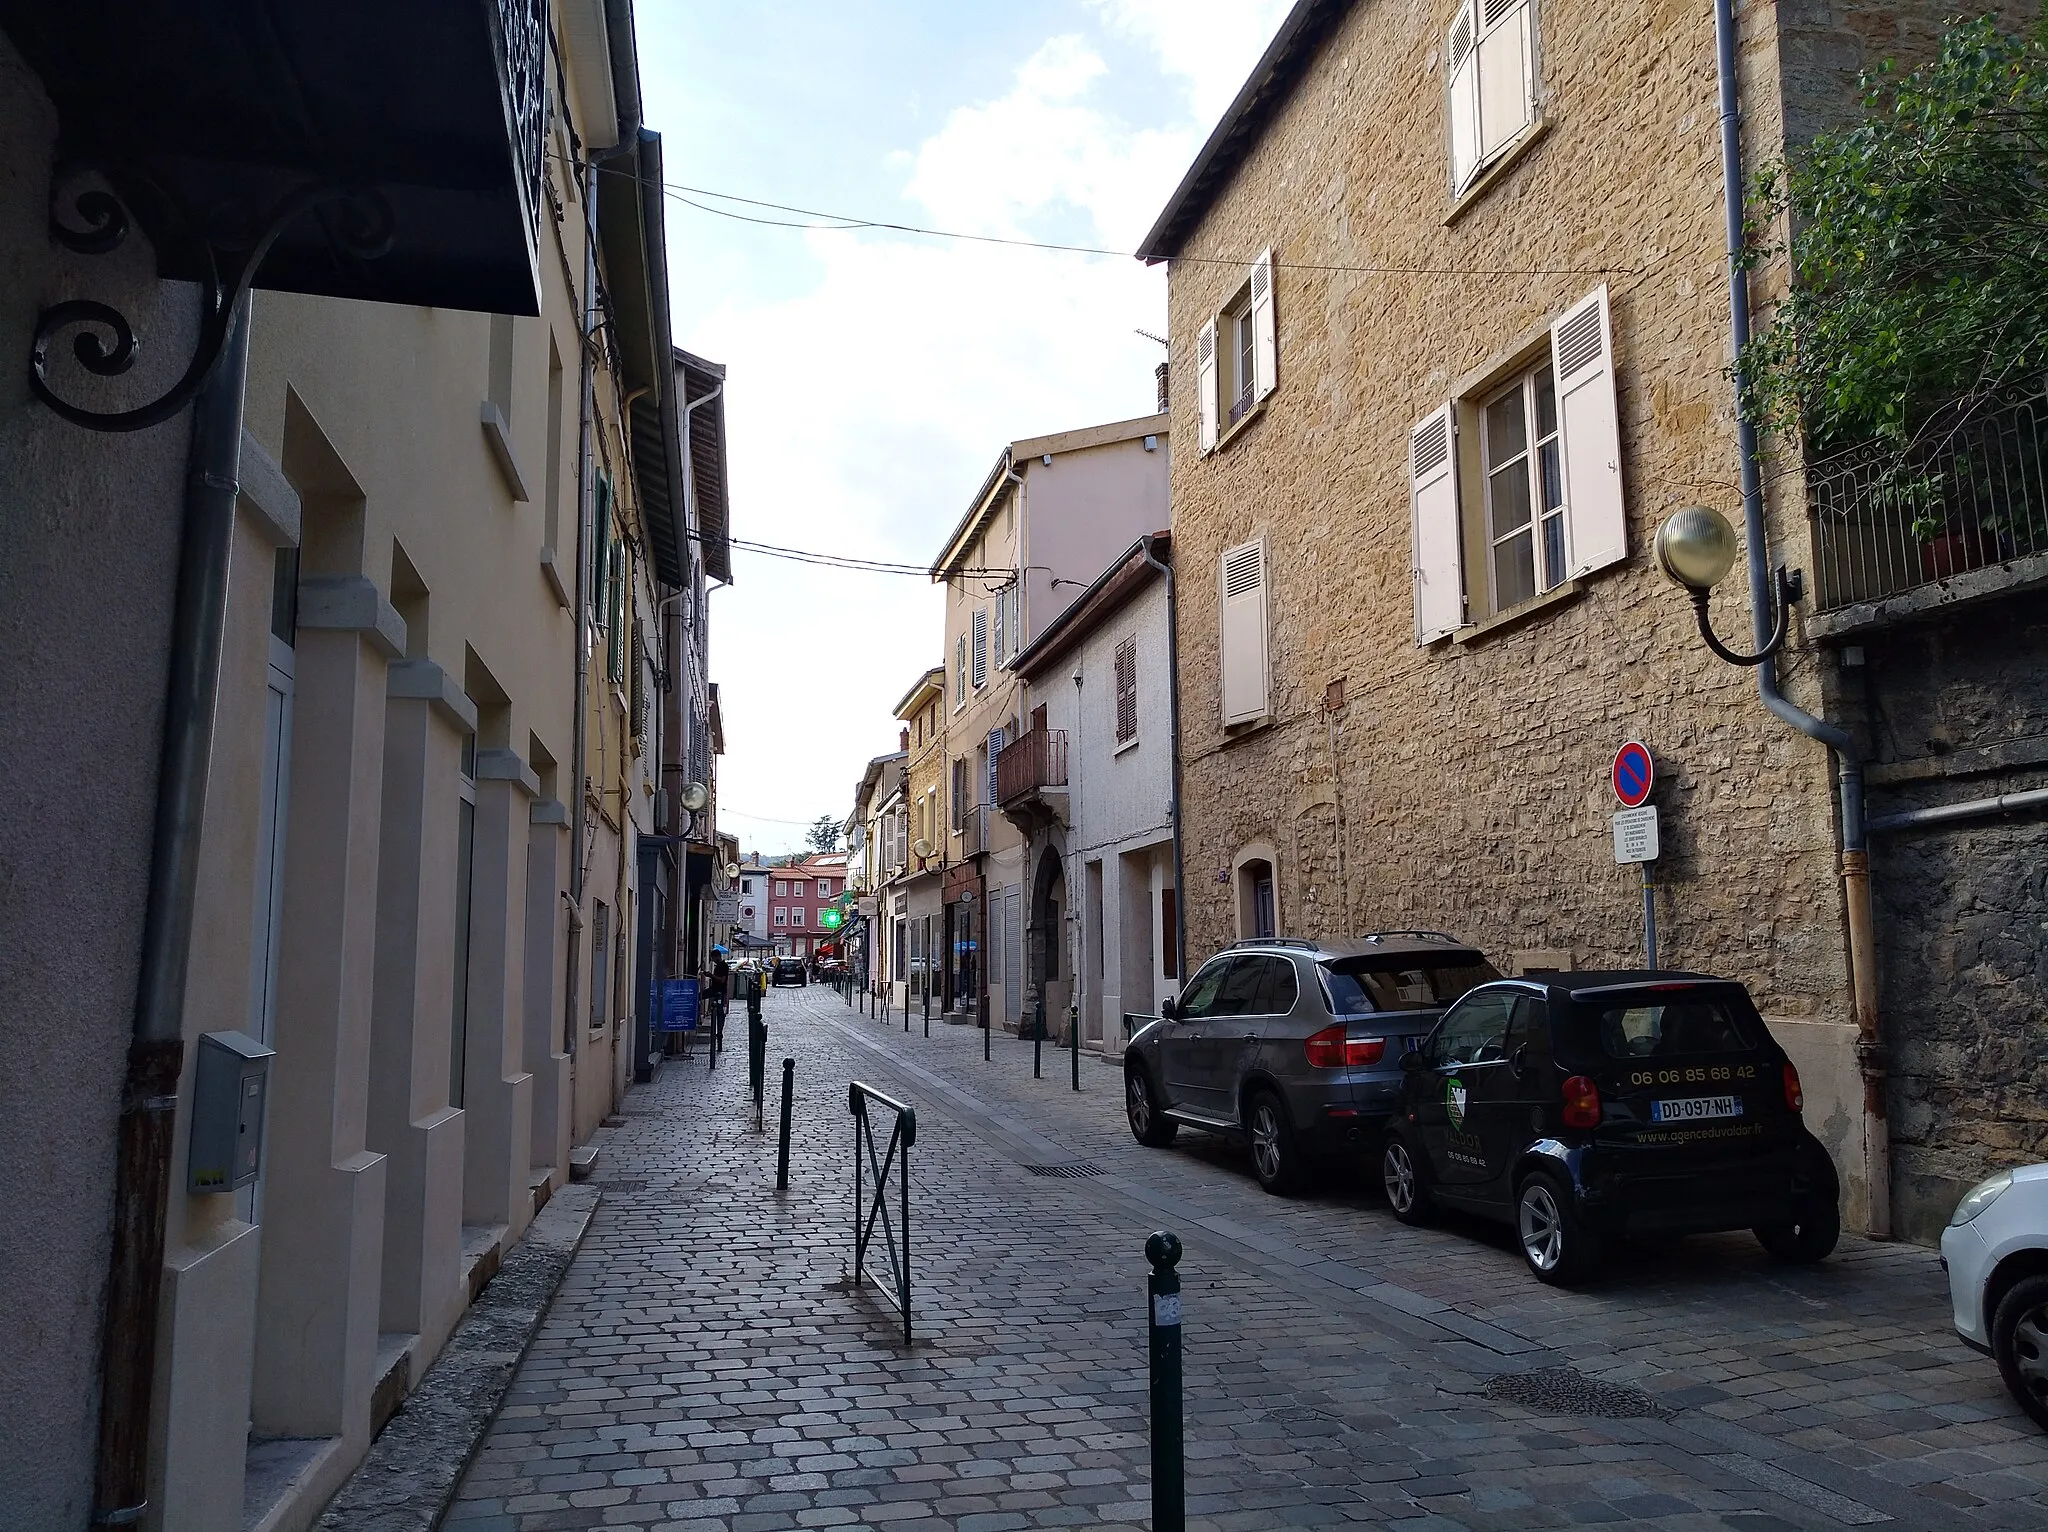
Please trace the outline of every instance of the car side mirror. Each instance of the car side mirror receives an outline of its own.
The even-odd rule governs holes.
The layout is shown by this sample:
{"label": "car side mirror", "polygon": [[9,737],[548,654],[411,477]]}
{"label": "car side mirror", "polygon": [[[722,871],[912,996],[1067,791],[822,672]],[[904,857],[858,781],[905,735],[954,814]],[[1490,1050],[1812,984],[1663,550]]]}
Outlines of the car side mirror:
{"label": "car side mirror", "polygon": [[1160,1001],[1159,1009],[1160,1019],[1167,1021],[1179,1020],[1180,1008],[1178,1003],[1172,996]]}
{"label": "car side mirror", "polygon": [[1426,1062],[1422,1053],[1413,1049],[1408,1049],[1401,1057],[1399,1062],[1401,1069],[1405,1072],[1414,1072],[1425,1067]]}

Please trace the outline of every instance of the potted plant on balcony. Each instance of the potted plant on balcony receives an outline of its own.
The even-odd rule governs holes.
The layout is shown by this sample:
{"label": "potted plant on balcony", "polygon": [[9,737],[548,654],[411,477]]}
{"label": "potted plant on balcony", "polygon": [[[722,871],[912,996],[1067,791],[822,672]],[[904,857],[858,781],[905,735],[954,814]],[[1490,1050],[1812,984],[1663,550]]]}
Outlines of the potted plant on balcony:
{"label": "potted plant on balcony", "polygon": [[2048,493],[2043,487],[2042,410],[2033,407],[2048,371],[2048,186],[2048,21],[2012,35],[1988,17],[1951,26],[1934,61],[1911,73],[1894,73],[1889,61],[1864,79],[1864,119],[1816,138],[1793,159],[1762,171],[1752,187],[1748,257],[1753,270],[1786,256],[1791,287],[1737,361],[1744,410],[1759,426],[1803,445],[1813,466],[1832,477],[1829,499],[1858,548],[1916,557],[1925,578],[1941,578],[2022,552],[2048,550]]}

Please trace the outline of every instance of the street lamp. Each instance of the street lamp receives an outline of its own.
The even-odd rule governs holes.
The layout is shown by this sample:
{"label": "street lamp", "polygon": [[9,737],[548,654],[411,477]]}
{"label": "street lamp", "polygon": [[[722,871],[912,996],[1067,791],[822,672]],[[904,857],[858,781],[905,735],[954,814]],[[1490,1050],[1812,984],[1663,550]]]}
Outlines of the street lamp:
{"label": "street lamp", "polygon": [[1711,629],[1708,604],[1711,591],[1731,571],[1738,553],[1735,531],[1727,518],[1713,508],[1692,505],[1675,512],[1658,527],[1653,546],[1657,566],[1669,579],[1687,589],[1694,606],[1701,636],[1713,653],[1726,662],[1740,666],[1758,666],[1772,657],[1783,645],[1789,633],[1789,606],[1803,597],[1803,576],[1780,565],[1775,572],[1774,588],[1775,600],[1771,636],[1757,653],[1745,656],[1726,647]]}

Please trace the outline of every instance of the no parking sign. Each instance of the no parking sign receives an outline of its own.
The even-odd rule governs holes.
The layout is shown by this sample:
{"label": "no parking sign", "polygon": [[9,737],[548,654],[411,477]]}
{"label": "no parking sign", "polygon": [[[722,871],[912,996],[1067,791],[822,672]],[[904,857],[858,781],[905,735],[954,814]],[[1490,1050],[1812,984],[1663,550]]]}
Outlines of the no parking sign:
{"label": "no parking sign", "polygon": [[1639,742],[1629,741],[1618,750],[1611,767],[1611,783],[1616,796],[1625,808],[1638,808],[1647,801],[1654,781],[1654,763],[1646,746]]}

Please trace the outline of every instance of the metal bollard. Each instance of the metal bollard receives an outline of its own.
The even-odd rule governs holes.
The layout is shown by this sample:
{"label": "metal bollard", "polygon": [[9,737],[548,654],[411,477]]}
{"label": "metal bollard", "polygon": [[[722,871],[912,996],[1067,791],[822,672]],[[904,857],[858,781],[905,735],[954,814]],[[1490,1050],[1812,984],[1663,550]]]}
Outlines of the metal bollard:
{"label": "metal bollard", "polygon": [[903,1030],[906,1035],[910,1032],[911,987],[907,978],[906,980],[903,1016]]}
{"label": "metal bollard", "polygon": [[923,1035],[927,1040],[930,1036],[930,1003],[929,987],[928,980],[923,989],[922,997]]}
{"label": "metal bollard", "polygon": [[782,1088],[777,1179],[777,1190],[786,1189],[788,1185],[792,1108],[793,1078],[795,1063],[793,1058],[785,1057],[782,1067]]}
{"label": "metal bollard", "polygon": [[1079,1059],[1080,1055],[1079,1042],[1078,1004],[1069,1006],[1070,1048],[1072,1068],[1072,1089],[1077,1092],[1080,1088]]}
{"label": "metal bollard", "polygon": [[765,1084],[765,1061],[768,1030],[765,1022],[754,1018],[749,1025],[749,1081],[755,1107],[756,1131],[763,1128],[763,1104]]}
{"label": "metal bollard", "polygon": [[984,1033],[984,1057],[985,1063],[991,1059],[992,1017],[985,1009],[982,1021],[982,1029]]}
{"label": "metal bollard", "polygon": [[1042,1078],[1041,1058],[1044,1035],[1044,1000],[1041,994],[1035,1005],[1033,1030],[1034,1052],[1034,1079]]}
{"label": "metal bollard", "polygon": [[1152,1233],[1145,1244],[1145,1254],[1152,1268],[1148,1278],[1153,1532],[1184,1532],[1184,1463],[1182,1403],[1182,1343],[1180,1282],[1175,1268],[1183,1252],[1178,1236],[1164,1230]]}

